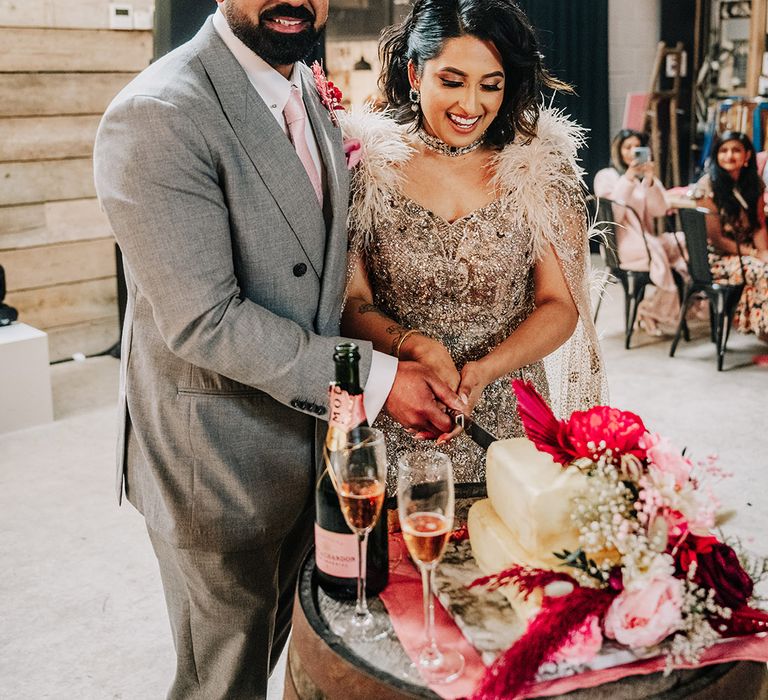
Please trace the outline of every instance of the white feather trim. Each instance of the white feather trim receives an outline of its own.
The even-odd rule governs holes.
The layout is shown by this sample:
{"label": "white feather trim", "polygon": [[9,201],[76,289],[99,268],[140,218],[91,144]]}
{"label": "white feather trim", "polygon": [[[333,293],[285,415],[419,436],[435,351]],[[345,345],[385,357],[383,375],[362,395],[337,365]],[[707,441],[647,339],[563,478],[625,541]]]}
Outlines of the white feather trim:
{"label": "white feather trim", "polygon": [[550,108],[541,108],[537,129],[537,136],[527,142],[519,135],[513,146],[504,148],[494,159],[492,165],[495,172],[492,183],[497,190],[514,223],[530,232],[535,254],[541,255],[551,243],[558,249],[558,236],[563,230],[564,222],[562,217],[574,212],[563,211],[563,197],[572,198],[575,190],[580,190],[582,186],[582,171],[578,164],[577,151],[584,144],[585,130],[570,120],[562,111]]}
{"label": "white feather trim", "polygon": [[[581,169],[578,164],[577,151],[584,142],[585,130],[571,121],[562,111],[543,106],[540,110],[536,137],[527,142],[521,136],[492,159],[492,167],[495,172],[492,183],[511,215],[513,223],[530,231],[534,252],[540,256],[551,242],[559,251],[558,238],[565,224],[562,217],[574,214],[572,208],[559,206],[567,198],[572,199],[575,191],[581,188]],[[400,166],[415,153],[414,136],[405,125],[398,125],[387,113],[373,112],[366,107],[341,115],[341,125],[345,139],[359,139],[362,145],[362,160],[352,173],[351,196],[348,224],[351,234],[362,238],[362,245],[369,245],[378,221],[386,220],[391,196],[400,191],[402,175]]]}
{"label": "white feather trim", "polygon": [[342,114],[340,123],[345,139],[358,139],[362,146],[362,160],[352,173],[348,227],[351,235],[362,236],[362,243],[367,246],[371,241],[377,222],[386,220],[392,194],[401,190],[402,171],[399,166],[408,161],[413,153],[412,138],[407,132],[407,126],[400,125],[385,113],[372,111],[367,106]]}

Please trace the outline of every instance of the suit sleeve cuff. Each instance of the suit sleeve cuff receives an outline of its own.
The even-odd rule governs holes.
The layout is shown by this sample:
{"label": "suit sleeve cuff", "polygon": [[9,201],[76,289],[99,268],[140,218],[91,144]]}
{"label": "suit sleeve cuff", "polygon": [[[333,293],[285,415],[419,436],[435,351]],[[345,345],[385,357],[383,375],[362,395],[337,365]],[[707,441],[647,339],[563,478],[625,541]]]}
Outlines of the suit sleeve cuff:
{"label": "suit sleeve cuff", "polygon": [[397,369],[398,361],[395,357],[373,350],[370,370],[364,390],[364,405],[369,424],[373,423],[383,407],[393,385]]}

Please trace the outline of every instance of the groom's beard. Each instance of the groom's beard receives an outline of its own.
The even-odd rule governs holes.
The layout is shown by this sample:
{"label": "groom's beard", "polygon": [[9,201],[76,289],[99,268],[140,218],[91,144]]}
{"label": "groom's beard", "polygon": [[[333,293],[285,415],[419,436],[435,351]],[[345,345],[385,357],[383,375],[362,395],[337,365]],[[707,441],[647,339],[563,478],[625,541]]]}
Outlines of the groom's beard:
{"label": "groom's beard", "polygon": [[[259,24],[255,24],[230,2],[222,6],[231,30],[244,44],[272,66],[289,65],[307,57],[319,39],[324,27],[314,28],[315,16],[305,8],[284,4],[273,7],[263,12],[259,17]],[[291,17],[309,22],[309,26],[301,32],[287,34],[270,29],[264,25],[264,21],[277,17]]]}

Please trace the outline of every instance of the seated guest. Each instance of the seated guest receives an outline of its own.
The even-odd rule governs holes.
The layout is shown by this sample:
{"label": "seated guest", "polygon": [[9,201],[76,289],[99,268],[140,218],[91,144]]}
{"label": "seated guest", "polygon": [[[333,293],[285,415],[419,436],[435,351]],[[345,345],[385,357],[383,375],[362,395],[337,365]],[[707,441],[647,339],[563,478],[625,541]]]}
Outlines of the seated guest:
{"label": "seated guest", "polygon": [[[708,236],[711,247],[709,260],[715,280],[722,283],[741,283],[743,264],[746,285],[734,317],[734,328],[743,333],[754,333],[763,341],[768,342],[768,235],[764,208],[762,204],[765,187],[758,173],[754,148],[749,138],[741,132],[725,132],[714,141],[708,173],[697,183],[695,196],[701,200],[699,204],[717,213],[720,217],[708,217]],[[740,264],[737,252],[737,242],[742,255]]]}
{"label": "seated guest", "polygon": [[597,197],[614,200],[613,211],[616,228],[617,251],[623,269],[649,271],[655,289],[638,307],[638,325],[651,335],[662,335],[662,327],[671,332],[676,326],[679,313],[679,297],[672,270],[676,269],[682,275],[686,275],[686,266],[680,252],[680,247],[673,234],[654,235],[654,218],[664,216],[669,208],[662,183],[654,176],[654,165],[650,158],[644,163],[635,158],[635,149],[648,143],[647,135],[630,129],[622,129],[614,139],[611,148],[612,166],[599,171],[594,179],[594,193]]}

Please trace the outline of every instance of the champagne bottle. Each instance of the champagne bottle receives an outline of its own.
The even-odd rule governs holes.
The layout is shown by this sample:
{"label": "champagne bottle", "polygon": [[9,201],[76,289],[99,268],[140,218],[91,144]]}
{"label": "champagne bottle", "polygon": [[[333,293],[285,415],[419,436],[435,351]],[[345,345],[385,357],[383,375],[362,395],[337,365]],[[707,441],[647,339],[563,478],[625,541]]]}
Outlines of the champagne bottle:
{"label": "champagne bottle", "polygon": [[[355,599],[357,583],[357,546],[356,537],[346,524],[327,465],[316,485],[315,559],[318,583],[329,596],[341,599]],[[355,343],[344,343],[336,346],[334,356],[336,377],[330,388],[330,416],[326,445],[330,448],[339,442],[354,442],[359,428],[368,426],[363,401],[363,394],[359,378],[359,352]],[[377,523],[369,534],[366,552],[366,593],[375,595],[385,587],[388,579],[388,558],[387,515],[384,507]]]}

